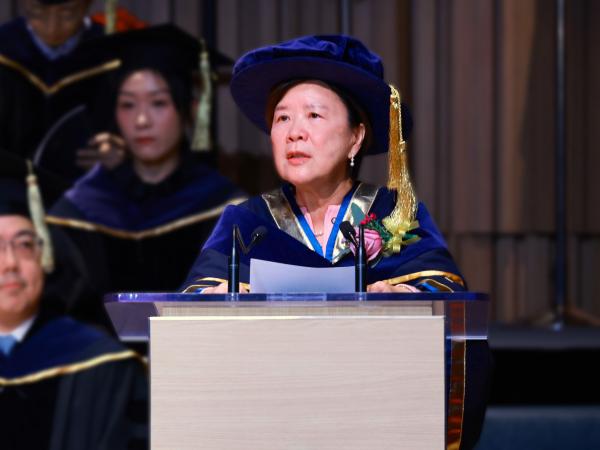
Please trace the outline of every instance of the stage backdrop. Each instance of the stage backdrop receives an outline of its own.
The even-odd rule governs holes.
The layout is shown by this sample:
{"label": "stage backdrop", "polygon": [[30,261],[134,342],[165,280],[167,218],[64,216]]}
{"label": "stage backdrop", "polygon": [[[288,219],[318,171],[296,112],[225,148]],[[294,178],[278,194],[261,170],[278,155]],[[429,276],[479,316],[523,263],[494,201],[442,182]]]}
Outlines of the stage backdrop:
{"label": "stage backdrop", "polygon": [[[123,0],[119,3],[150,24],[173,21],[195,35],[203,35],[222,52],[235,59],[248,49],[305,34],[349,31],[382,56],[386,64],[386,78],[401,89],[414,114],[415,132],[409,146],[419,197],[428,204],[473,290],[489,292],[493,295],[493,319],[502,322],[544,322],[552,309],[554,283],[555,97],[555,1],[548,0],[399,0],[395,1],[339,0]],[[592,56],[600,54],[600,2],[593,0],[567,0],[567,53],[568,295],[569,315],[593,320],[600,315],[600,211],[598,200],[600,193],[600,150],[600,60]],[[268,139],[237,112],[224,83],[218,90],[217,122],[221,169],[252,192],[258,192],[278,184],[269,158]],[[363,172],[366,180],[385,181],[385,160],[370,161]],[[18,12],[17,0],[0,2],[0,19],[7,20]],[[349,6],[350,21],[342,20],[343,5]],[[92,9],[101,10],[104,2],[95,0]]]}

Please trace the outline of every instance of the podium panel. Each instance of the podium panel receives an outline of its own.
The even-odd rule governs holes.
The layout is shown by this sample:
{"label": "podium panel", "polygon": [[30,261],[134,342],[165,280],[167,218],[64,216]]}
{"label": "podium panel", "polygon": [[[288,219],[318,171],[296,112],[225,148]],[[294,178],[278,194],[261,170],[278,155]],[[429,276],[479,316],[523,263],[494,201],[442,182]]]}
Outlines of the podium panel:
{"label": "podium panel", "polygon": [[232,316],[217,315],[200,317],[154,317],[150,319],[151,397],[151,449],[259,449],[263,450],[300,449],[323,450],[346,449],[443,449],[445,445],[444,353],[444,319],[440,316],[396,316],[308,315]]}
{"label": "podium panel", "polygon": [[105,297],[106,308],[121,339],[133,343],[150,341],[151,391],[151,443],[153,449],[192,448],[215,449],[457,449],[461,443],[467,390],[468,342],[476,344],[487,339],[488,295],[468,292],[388,294],[367,293],[247,294],[206,295],[169,293],[119,293]]}

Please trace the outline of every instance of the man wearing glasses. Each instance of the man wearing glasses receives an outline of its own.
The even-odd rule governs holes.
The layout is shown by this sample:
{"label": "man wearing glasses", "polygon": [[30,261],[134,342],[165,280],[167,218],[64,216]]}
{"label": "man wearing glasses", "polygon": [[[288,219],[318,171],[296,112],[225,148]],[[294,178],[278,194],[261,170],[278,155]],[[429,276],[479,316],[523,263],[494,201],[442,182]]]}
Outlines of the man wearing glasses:
{"label": "man wearing glasses", "polygon": [[1,215],[0,221],[0,349],[4,354],[8,354],[17,342],[21,342],[36,317],[43,285],[43,272],[39,260],[43,243],[37,236],[31,222],[23,216],[17,215]]}
{"label": "man wearing glasses", "polygon": [[[28,207],[24,174],[25,164],[14,164],[0,157],[0,436],[2,449],[44,449],[145,448],[147,444],[147,379],[144,365],[136,354],[103,332],[53,311],[54,303],[44,288],[45,271],[51,268],[50,245],[43,221],[39,201]],[[34,184],[30,176],[27,184]]]}

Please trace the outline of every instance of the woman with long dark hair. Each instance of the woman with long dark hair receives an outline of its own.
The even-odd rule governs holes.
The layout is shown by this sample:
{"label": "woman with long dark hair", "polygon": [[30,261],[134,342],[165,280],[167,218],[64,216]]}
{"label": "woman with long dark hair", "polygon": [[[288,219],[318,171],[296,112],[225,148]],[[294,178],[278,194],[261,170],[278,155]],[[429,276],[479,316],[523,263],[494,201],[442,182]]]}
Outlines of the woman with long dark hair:
{"label": "woman with long dark hair", "polygon": [[111,170],[98,164],[74,185],[51,211],[50,222],[64,227],[83,249],[101,292],[128,291],[166,291],[176,289],[185,278],[187,270],[225,205],[239,200],[240,192],[227,180],[193,154],[186,131],[192,124],[194,105],[194,74],[199,65],[200,45],[196,39],[171,24],[111,35],[95,44],[102,51],[110,51],[120,58],[121,66],[116,75],[111,102],[115,125],[95,137],[97,141],[106,142],[126,153],[124,162]]}

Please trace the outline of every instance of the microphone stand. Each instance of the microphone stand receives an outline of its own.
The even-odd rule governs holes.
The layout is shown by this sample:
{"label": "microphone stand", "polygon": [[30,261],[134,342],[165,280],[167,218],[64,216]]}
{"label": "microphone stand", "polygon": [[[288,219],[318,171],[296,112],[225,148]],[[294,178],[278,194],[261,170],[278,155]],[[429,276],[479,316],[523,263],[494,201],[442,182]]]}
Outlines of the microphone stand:
{"label": "microphone stand", "polygon": [[340,230],[347,241],[355,246],[355,293],[365,293],[367,289],[366,270],[367,272],[367,259],[364,241],[364,225],[359,225],[359,232],[358,241],[357,238],[356,233],[354,228],[349,221],[345,221],[340,224]]}
{"label": "microphone stand", "polygon": [[238,247],[237,243],[239,238],[239,229],[238,225],[234,225],[232,232],[232,242],[231,253],[228,260],[228,293],[233,294],[239,293],[239,256]]}
{"label": "microphone stand", "polygon": [[237,224],[234,224],[232,231],[232,245],[230,255],[228,258],[228,294],[239,294],[239,269],[240,263],[239,261],[240,249],[244,255],[248,254],[252,248],[260,242],[267,233],[267,229],[263,226],[260,226],[255,229],[252,234],[250,243],[246,246],[242,238],[241,233]]}
{"label": "microphone stand", "polygon": [[360,293],[365,293],[367,290],[367,282],[366,278],[367,264],[367,257],[364,242],[364,225],[361,224],[359,227],[359,235],[358,244],[355,255],[355,292]]}

